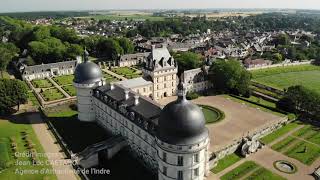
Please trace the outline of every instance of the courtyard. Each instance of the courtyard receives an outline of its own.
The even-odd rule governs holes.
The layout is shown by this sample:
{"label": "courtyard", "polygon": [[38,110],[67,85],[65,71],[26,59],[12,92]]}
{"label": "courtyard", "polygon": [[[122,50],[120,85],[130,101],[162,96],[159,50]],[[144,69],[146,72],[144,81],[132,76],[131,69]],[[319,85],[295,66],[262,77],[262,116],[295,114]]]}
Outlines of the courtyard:
{"label": "courtyard", "polygon": [[111,71],[121,76],[122,76],[127,79],[131,79],[135,78],[140,77],[142,76],[141,72],[140,72],[137,70],[133,68],[129,67],[120,67],[118,68],[113,68]]}

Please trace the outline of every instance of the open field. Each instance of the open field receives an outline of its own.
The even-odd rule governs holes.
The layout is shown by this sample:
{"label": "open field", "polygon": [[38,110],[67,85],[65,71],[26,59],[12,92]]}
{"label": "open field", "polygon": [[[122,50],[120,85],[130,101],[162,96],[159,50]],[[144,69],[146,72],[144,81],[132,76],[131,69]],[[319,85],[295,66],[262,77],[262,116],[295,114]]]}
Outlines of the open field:
{"label": "open field", "polygon": [[68,85],[73,83],[74,75],[67,75],[63,76],[55,77],[52,79],[60,85]]}
{"label": "open field", "polygon": [[310,89],[312,89],[318,92],[320,92],[320,80],[319,82],[320,74],[320,68],[319,66],[309,65],[301,65],[299,66],[295,66],[281,67],[265,69],[260,70],[252,71],[254,81],[282,90],[291,86],[296,85],[302,85]]}
{"label": "open field", "polygon": [[46,102],[47,101],[51,101],[60,99],[64,98],[64,95],[56,88],[52,88],[48,89],[40,93]]}
{"label": "open field", "polygon": [[45,79],[42,79],[38,80],[33,80],[31,81],[32,85],[36,88],[48,88],[53,86],[53,85],[49,80]]}
{"label": "open field", "polygon": [[[37,138],[30,124],[24,123],[26,124],[13,123],[6,120],[0,119],[0,170],[3,164],[6,166],[0,174],[0,179],[8,179],[12,180],[25,179],[41,180],[45,179],[49,180],[53,180],[57,179],[55,175],[50,173],[46,174],[40,174],[40,169],[45,169],[52,170],[51,165],[44,165],[40,164],[34,165],[32,163],[32,158],[24,156],[14,156],[14,152],[24,153],[33,151],[39,153],[45,153]],[[30,173],[22,175],[16,173],[16,169],[20,170],[30,170],[39,171],[39,173],[32,174]],[[39,163],[41,162],[45,164],[47,162],[47,158],[43,156],[37,156],[33,159]],[[24,165],[17,165],[16,163],[17,161],[24,162]]]}
{"label": "open field", "polygon": [[94,15],[83,17],[77,17],[80,18],[93,18],[97,20],[119,20],[117,21],[125,20],[142,21],[146,20],[153,21],[162,21],[166,18],[164,17],[153,16],[149,14],[106,14],[104,15]]}
{"label": "open field", "polygon": [[259,165],[252,161],[246,161],[237,167],[232,170],[221,177],[221,180],[234,180],[238,179],[253,180],[260,180],[267,179],[278,180],[282,180],[286,179],[278,175]]}

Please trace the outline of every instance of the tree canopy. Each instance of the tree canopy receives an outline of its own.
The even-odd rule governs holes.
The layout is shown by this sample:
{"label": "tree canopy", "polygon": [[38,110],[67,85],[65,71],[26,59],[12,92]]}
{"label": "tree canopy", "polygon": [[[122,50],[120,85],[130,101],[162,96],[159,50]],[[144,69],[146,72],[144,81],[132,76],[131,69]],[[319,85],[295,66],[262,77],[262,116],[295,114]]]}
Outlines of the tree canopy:
{"label": "tree canopy", "polygon": [[289,112],[298,113],[303,112],[316,117],[319,118],[320,116],[320,94],[315,91],[308,89],[303,86],[297,85],[299,86],[292,86],[287,89],[283,98],[277,103],[277,107],[281,109]]}
{"label": "tree canopy", "polygon": [[7,113],[15,106],[19,106],[27,101],[28,95],[27,87],[26,86],[22,81],[18,80],[4,79],[0,79],[0,114]]}
{"label": "tree canopy", "polygon": [[238,95],[250,96],[250,87],[249,89],[251,78],[251,73],[248,71],[243,67],[241,65],[238,61],[234,60],[230,60],[226,61],[222,60],[217,60],[217,61],[213,63],[209,70],[209,76],[210,80],[213,84],[214,89],[222,93],[230,93]]}
{"label": "tree canopy", "polygon": [[179,70],[180,72],[183,71],[198,68],[200,67],[202,63],[201,58],[202,58],[200,54],[195,53],[191,52],[183,52],[179,53],[173,53],[173,55],[175,59],[178,63]]}

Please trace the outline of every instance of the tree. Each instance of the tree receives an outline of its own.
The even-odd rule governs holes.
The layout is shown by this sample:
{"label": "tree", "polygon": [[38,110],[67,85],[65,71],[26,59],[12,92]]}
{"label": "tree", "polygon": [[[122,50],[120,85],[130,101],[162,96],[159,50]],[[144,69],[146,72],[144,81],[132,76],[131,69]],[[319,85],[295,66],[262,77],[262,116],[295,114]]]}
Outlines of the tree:
{"label": "tree", "polygon": [[124,54],[129,54],[134,52],[134,46],[131,40],[127,38],[122,38],[118,39],[118,42],[119,44],[122,48],[124,52]]}
{"label": "tree", "polygon": [[14,56],[8,49],[1,47],[0,48],[0,67],[1,75],[2,79],[4,77],[3,72],[6,71],[7,67],[9,63],[12,59]]}
{"label": "tree", "polygon": [[18,111],[21,103],[22,104],[26,102],[28,97],[28,91],[26,86],[22,81],[14,79],[15,80],[7,79],[0,79],[0,114],[6,113],[10,111],[10,109],[14,107],[14,106],[18,106]]}
{"label": "tree", "polygon": [[178,63],[179,71],[180,72],[187,70],[198,68],[201,66],[201,55],[191,52],[184,52],[177,54],[173,54],[173,55],[175,59]]}
{"label": "tree", "polygon": [[38,62],[40,63],[41,62],[45,59],[46,59],[49,54],[49,49],[48,45],[42,42],[38,41],[34,41],[30,42],[28,46],[29,46],[29,52],[32,58]]}
{"label": "tree", "polygon": [[279,63],[283,61],[283,56],[279,53],[275,53],[274,52],[273,57],[272,59],[274,63]]}
{"label": "tree", "polygon": [[303,112],[313,116],[318,117],[320,116],[320,94],[315,91],[306,88],[302,86],[298,85],[299,86],[293,86],[289,87],[285,93],[284,97],[278,101],[277,106],[279,108],[288,112],[297,113]]}
{"label": "tree", "polygon": [[230,60],[226,61],[222,60],[218,60],[210,67],[209,72],[209,76],[210,80],[213,84],[213,86],[218,92],[225,93],[233,93],[231,94],[250,96],[250,87],[249,89],[251,78],[251,73],[248,71],[243,67],[241,65],[238,61],[234,60]]}
{"label": "tree", "polygon": [[109,38],[101,38],[98,43],[97,46],[97,52],[99,56],[99,57],[103,57],[107,58],[111,60],[115,60],[121,55],[125,52],[123,50],[121,47],[118,42],[113,39]]}
{"label": "tree", "polygon": [[51,37],[50,30],[47,26],[38,26],[34,28],[33,31],[32,40],[35,41],[40,41],[44,39],[50,38]]}
{"label": "tree", "polygon": [[80,45],[76,44],[73,44],[65,43],[66,48],[67,48],[65,57],[66,56],[67,58],[74,59],[78,56],[82,55],[84,50],[83,49]]}

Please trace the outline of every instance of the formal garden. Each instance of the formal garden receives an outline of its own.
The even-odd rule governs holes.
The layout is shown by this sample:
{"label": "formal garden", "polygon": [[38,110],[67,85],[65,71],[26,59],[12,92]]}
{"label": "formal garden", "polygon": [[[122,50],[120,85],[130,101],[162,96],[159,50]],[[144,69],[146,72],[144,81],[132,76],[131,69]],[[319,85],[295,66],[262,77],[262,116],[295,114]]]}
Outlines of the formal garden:
{"label": "formal garden", "polygon": [[66,75],[62,76],[55,77],[52,79],[60,85],[60,86],[73,84],[74,75]]}
{"label": "formal garden", "polygon": [[136,78],[142,76],[142,73],[132,68],[128,67],[120,67],[118,68],[113,68],[111,71],[128,79]]}
{"label": "formal garden", "polygon": [[[20,179],[23,177],[23,179],[40,179],[53,180],[57,179],[55,175],[50,173],[46,174],[36,173],[35,174],[29,173],[22,175],[16,172],[19,171],[25,170],[26,171],[39,171],[42,169],[48,169],[50,172],[52,169],[50,165],[46,165],[47,159],[45,156],[38,156],[39,153],[45,153],[33,130],[30,124],[23,124],[13,123],[6,120],[0,119],[0,179]],[[33,155],[31,156],[19,156],[18,153],[28,153]],[[16,162],[24,163],[19,165]]]}
{"label": "formal garden", "polygon": [[208,124],[215,123],[219,121],[224,119],[225,116],[223,112],[220,110],[216,108],[209,106],[204,105],[200,105],[200,107],[202,110],[206,120],[207,125]]}
{"label": "formal garden", "polygon": [[53,87],[53,84],[47,79],[40,79],[38,80],[33,80],[31,81],[32,85],[36,88],[48,88]]}
{"label": "formal garden", "polygon": [[65,98],[65,96],[56,88],[48,88],[50,89],[43,90],[42,89],[40,93],[41,95],[45,101],[50,101],[57,100]]}
{"label": "formal garden", "polygon": [[239,155],[235,153],[231,153],[233,154],[228,155],[223,158],[219,160],[217,166],[216,166],[212,169],[210,170],[214,173],[218,173],[230,166],[242,159],[243,158]]}
{"label": "formal garden", "polygon": [[119,79],[109,74],[104,72],[103,75],[106,81],[106,82],[110,83],[111,82],[119,81]]}
{"label": "formal garden", "polygon": [[319,82],[320,74],[320,66],[308,65],[299,65],[297,66],[291,66],[272,68],[258,70],[252,71],[253,77],[253,81],[273,87],[282,90],[291,86],[296,85],[302,85],[310,89],[320,92],[320,80]]}
{"label": "formal garden", "polygon": [[287,137],[279,142],[271,146],[272,149],[276,151],[280,152],[303,163],[307,165],[311,165],[314,161],[320,157],[320,139],[319,130],[318,128],[311,125],[306,125],[303,127],[291,134]]}
{"label": "formal garden", "polygon": [[63,88],[62,89],[67,92],[70,96],[76,96],[76,88],[72,85],[66,85],[61,87]]}
{"label": "formal garden", "polygon": [[280,176],[281,175],[276,174],[265,168],[252,161],[246,161],[235,168],[221,177],[221,180],[232,180],[243,179],[248,180],[261,179],[283,180],[286,179]]}

